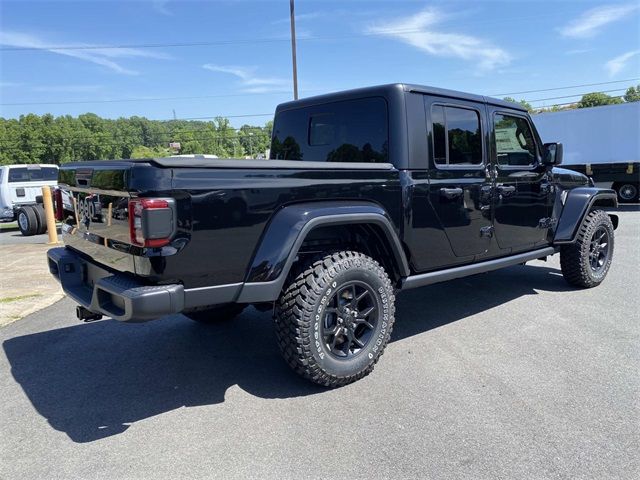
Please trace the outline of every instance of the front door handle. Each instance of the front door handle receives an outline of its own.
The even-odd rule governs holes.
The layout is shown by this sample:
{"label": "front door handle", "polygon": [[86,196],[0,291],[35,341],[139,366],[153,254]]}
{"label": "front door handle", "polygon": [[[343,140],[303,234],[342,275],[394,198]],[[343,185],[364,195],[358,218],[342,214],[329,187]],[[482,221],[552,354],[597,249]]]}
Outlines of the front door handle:
{"label": "front door handle", "polygon": [[456,188],[441,188],[440,191],[441,196],[446,198],[449,199],[454,199],[462,195],[463,193],[463,189],[458,187]]}

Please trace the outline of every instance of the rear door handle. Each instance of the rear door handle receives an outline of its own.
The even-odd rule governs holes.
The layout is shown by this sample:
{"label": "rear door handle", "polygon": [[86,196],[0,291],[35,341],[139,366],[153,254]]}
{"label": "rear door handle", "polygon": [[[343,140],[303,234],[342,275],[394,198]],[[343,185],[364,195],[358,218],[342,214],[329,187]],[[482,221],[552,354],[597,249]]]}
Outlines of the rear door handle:
{"label": "rear door handle", "polygon": [[440,191],[441,196],[446,198],[449,199],[454,199],[462,195],[463,193],[463,189],[458,187],[459,188],[441,188]]}

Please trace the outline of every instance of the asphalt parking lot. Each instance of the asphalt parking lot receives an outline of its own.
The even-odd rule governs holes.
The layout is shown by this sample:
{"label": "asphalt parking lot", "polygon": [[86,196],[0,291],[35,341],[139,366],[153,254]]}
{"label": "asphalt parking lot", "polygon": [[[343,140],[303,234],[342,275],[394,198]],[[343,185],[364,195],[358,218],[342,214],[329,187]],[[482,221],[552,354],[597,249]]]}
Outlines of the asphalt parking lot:
{"label": "asphalt parking lot", "polygon": [[[8,245],[39,244],[47,243],[48,239],[48,235],[46,233],[41,235],[35,235],[26,237],[22,235],[16,226],[14,229],[12,225],[7,225],[5,228],[0,230],[0,245]],[[58,226],[58,235],[60,235],[60,229]]]}
{"label": "asphalt parking lot", "polygon": [[557,255],[547,263],[541,261],[400,294],[394,336],[376,370],[364,380],[334,391],[316,387],[292,374],[279,355],[269,314],[250,309],[232,323],[204,327],[177,315],[145,324],[129,325],[107,320],[82,325],[75,320],[72,301],[63,300],[44,310],[0,329],[0,478],[321,478],[333,478],[544,479],[548,478],[637,479],[640,473],[640,336],[638,300],[640,291],[640,211],[621,212],[612,268],[604,285],[587,291],[570,288],[561,277]]}

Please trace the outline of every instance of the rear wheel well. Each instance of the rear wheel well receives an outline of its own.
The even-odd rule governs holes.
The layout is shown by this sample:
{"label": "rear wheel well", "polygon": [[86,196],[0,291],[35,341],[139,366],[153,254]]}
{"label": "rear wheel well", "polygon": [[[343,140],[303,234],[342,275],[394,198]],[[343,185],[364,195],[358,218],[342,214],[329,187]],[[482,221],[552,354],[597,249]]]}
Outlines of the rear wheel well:
{"label": "rear wheel well", "polygon": [[319,226],[310,231],[305,238],[298,252],[299,257],[322,254],[342,250],[355,250],[372,258],[382,265],[394,283],[398,281],[402,276],[392,248],[382,228],[378,225],[367,223],[355,224]]}

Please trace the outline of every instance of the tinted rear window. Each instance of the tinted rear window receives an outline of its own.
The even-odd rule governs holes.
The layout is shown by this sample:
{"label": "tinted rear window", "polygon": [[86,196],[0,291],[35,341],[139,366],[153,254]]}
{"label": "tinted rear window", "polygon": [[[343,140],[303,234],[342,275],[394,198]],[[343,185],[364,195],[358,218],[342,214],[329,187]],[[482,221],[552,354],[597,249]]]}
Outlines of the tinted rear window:
{"label": "tinted rear window", "polygon": [[276,117],[270,159],[339,162],[380,163],[388,162],[388,117],[386,101],[380,97],[368,98],[331,103],[280,112]]}
{"label": "tinted rear window", "polygon": [[8,182],[51,181],[57,180],[58,176],[58,169],[53,167],[44,167],[40,168],[26,167],[18,167],[14,168],[9,168]]}

